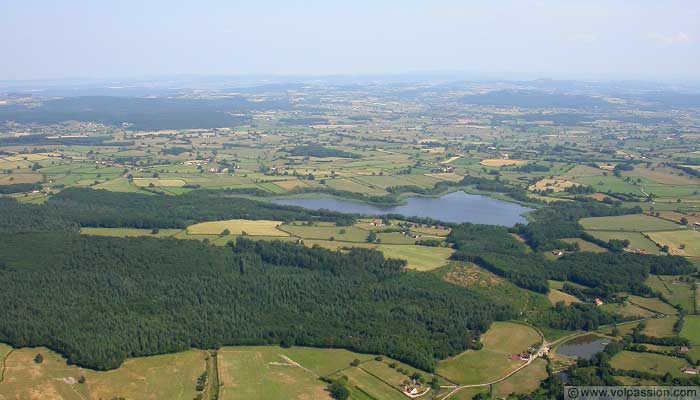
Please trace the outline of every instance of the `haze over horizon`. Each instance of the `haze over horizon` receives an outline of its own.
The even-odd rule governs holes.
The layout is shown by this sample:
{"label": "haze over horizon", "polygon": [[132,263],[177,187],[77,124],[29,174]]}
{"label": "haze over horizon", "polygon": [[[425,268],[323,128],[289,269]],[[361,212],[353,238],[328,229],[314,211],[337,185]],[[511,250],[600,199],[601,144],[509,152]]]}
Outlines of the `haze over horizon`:
{"label": "haze over horizon", "polygon": [[261,1],[253,3],[236,1],[205,1],[196,4],[158,0],[143,4],[130,0],[110,4],[80,0],[57,3],[11,0],[0,3],[0,47],[6,61],[0,65],[0,80],[134,77],[138,76],[191,74],[206,75],[351,75],[441,71],[457,71],[466,75],[507,79],[559,78],[644,79],[667,81],[700,81],[700,2],[677,0],[662,3],[644,0],[631,4],[621,1],[474,1],[466,5],[456,1],[443,0],[427,3],[415,1],[390,1],[379,4],[363,0],[339,4],[320,1]]}

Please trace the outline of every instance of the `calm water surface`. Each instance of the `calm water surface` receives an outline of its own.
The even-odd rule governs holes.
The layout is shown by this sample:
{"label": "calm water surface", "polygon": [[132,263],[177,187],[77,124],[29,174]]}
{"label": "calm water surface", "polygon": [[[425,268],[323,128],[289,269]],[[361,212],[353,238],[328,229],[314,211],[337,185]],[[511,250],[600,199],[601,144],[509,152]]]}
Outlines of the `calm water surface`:
{"label": "calm water surface", "polygon": [[277,204],[299,206],[309,209],[326,209],[346,213],[377,215],[394,213],[406,216],[427,217],[446,222],[457,223],[469,222],[474,223],[506,226],[510,227],[518,223],[526,223],[523,213],[533,210],[518,204],[494,199],[479,195],[471,195],[460,191],[451,193],[438,198],[426,198],[416,197],[408,198],[405,205],[387,207],[347,201],[331,198],[302,198],[273,200]]}
{"label": "calm water surface", "polygon": [[556,352],[563,355],[586,359],[590,359],[596,354],[604,350],[605,347],[610,343],[610,339],[604,338],[594,335],[585,335],[573,339],[566,342],[557,348]]}

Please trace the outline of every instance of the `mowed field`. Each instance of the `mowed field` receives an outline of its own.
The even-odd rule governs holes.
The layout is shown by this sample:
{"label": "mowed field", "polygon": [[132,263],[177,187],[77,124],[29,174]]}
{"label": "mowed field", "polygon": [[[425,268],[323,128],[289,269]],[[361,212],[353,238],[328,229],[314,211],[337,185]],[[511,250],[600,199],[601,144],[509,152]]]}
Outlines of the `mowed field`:
{"label": "mowed field", "polygon": [[563,301],[567,305],[574,303],[581,303],[581,300],[574,296],[559,290],[555,289],[550,289],[549,293],[546,295],[552,304],[555,304]]}
{"label": "mowed field", "polygon": [[686,316],[685,318],[683,327],[680,334],[681,336],[686,338],[695,346],[700,346],[700,316],[696,315]]}
{"label": "mowed field", "polygon": [[670,221],[642,214],[633,214],[631,215],[626,215],[610,217],[598,217],[584,218],[579,221],[582,226],[587,230],[619,231],[640,232],[674,230],[681,229],[680,225]]}
{"label": "mowed field", "polygon": [[123,237],[154,237],[159,238],[172,236],[183,231],[179,229],[160,229],[156,234],[150,229],[122,228],[97,228],[85,227],[80,229],[80,233],[85,235],[100,236]]}
{"label": "mowed field", "polygon": [[666,244],[669,248],[669,253],[675,255],[690,257],[700,257],[700,232],[692,230],[686,229],[687,230],[655,232],[647,232],[648,237],[657,244],[662,247]]}
{"label": "mowed field", "polygon": [[628,299],[630,303],[637,305],[649,310],[667,315],[676,315],[678,311],[673,307],[657,298],[649,298],[638,296],[633,295],[629,295]]}
{"label": "mowed field", "polygon": [[680,281],[678,277],[670,276],[650,275],[647,279],[645,283],[654,290],[662,294],[667,301],[674,305],[680,306],[686,313],[691,314],[695,312],[693,284]]}
{"label": "mowed field", "polygon": [[681,368],[687,367],[687,361],[681,358],[677,358],[668,356],[651,353],[643,353],[626,351],[622,351],[614,356],[611,360],[611,366],[616,369],[629,370],[644,371],[659,375],[664,375],[668,373],[675,377],[688,376],[681,372]]}
{"label": "mowed field", "polygon": [[250,399],[271,400],[282,400],[331,399],[324,383],[312,373],[289,360],[294,360],[284,355],[282,349],[277,347],[261,347],[223,347],[218,354],[218,365],[220,384],[219,399],[224,400],[246,400]]}
{"label": "mowed field", "polygon": [[[129,359],[118,369],[105,372],[90,370],[68,365],[61,356],[44,348],[25,348],[13,350],[5,360],[4,380],[0,385],[0,399],[82,400],[87,399],[94,400],[120,398],[139,400],[179,399],[192,400],[197,394],[195,389],[197,377],[206,370],[206,352],[198,350],[166,355]],[[44,358],[41,364],[36,363],[33,358],[40,353]],[[85,383],[78,382],[81,376],[85,377]],[[4,347],[0,347],[1,354]]]}
{"label": "mowed field", "polygon": [[491,327],[482,337],[483,348],[479,351],[470,350],[451,358],[440,362],[437,369],[438,374],[443,376],[452,381],[461,384],[472,384],[488,382],[501,378],[525,363],[524,361],[512,361],[510,357],[527,351],[529,347],[538,345],[541,339],[534,329],[524,325],[508,322],[494,322]]}
{"label": "mowed field", "polygon": [[539,388],[541,382],[548,377],[546,369],[547,363],[544,359],[537,359],[529,366],[517,372],[506,380],[493,385],[493,393],[496,398],[506,398],[511,394],[527,394],[531,393]]}
{"label": "mowed field", "polygon": [[281,221],[263,220],[253,220],[235,219],[231,220],[206,222],[193,225],[187,227],[187,234],[192,235],[214,235],[221,234],[224,230],[228,230],[231,235],[240,235],[245,234],[255,236],[290,236],[277,228],[281,225]]}
{"label": "mowed field", "polygon": [[376,248],[383,253],[386,258],[397,258],[407,260],[407,268],[423,271],[428,271],[436,269],[446,264],[454,250],[450,248],[440,247],[433,247],[414,245],[388,245],[382,244]]}

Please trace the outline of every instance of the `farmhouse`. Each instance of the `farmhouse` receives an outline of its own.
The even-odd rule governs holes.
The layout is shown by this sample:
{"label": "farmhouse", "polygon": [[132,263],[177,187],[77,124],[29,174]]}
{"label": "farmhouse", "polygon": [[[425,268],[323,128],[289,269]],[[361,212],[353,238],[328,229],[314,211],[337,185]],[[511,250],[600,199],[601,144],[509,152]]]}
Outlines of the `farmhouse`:
{"label": "farmhouse", "polygon": [[697,368],[691,368],[685,367],[681,369],[681,372],[685,374],[696,375],[700,374],[699,373],[699,369]]}
{"label": "farmhouse", "polygon": [[604,304],[603,300],[599,298],[595,298],[594,301],[594,302],[596,306],[600,306]]}

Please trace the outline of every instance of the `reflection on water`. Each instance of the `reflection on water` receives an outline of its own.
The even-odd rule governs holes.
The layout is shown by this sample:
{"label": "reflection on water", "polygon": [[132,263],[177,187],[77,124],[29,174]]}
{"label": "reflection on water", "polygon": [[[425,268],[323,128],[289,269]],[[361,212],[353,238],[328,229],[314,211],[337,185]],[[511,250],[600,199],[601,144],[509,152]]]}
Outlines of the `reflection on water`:
{"label": "reflection on water", "polygon": [[590,359],[596,354],[604,350],[606,346],[610,343],[610,340],[606,338],[602,338],[596,335],[589,334],[574,338],[566,342],[557,348],[556,352],[563,355],[585,359]]}
{"label": "reflection on water", "polygon": [[461,191],[451,193],[438,198],[426,198],[416,197],[408,198],[405,205],[385,207],[363,203],[352,202],[331,198],[306,198],[284,199],[272,201],[277,204],[300,206],[309,209],[326,209],[339,212],[374,215],[391,214],[400,214],[406,216],[427,217],[446,222],[459,223],[467,222],[474,223],[506,226],[510,227],[518,223],[527,223],[526,219],[522,215],[532,209],[517,204],[494,199],[484,196],[467,194]]}

